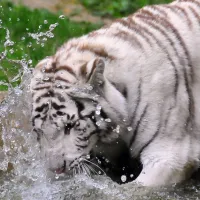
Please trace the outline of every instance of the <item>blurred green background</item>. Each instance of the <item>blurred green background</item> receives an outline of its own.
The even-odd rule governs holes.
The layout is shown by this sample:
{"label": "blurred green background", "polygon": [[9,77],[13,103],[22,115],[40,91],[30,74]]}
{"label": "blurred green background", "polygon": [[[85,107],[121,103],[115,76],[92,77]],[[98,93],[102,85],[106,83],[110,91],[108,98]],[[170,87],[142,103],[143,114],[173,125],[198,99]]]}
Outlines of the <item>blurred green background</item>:
{"label": "blurred green background", "polygon": [[[57,6],[57,11],[53,13],[45,9],[32,9],[27,7],[22,4],[14,4],[7,0],[0,0],[0,90],[7,90],[8,88],[7,84],[14,86],[18,85],[20,83],[23,70],[21,62],[25,63],[29,67],[34,67],[38,61],[46,56],[51,55],[55,52],[58,46],[59,46],[72,37],[77,37],[99,28],[103,25],[104,21],[100,22],[87,22],[88,13],[84,22],[72,20],[72,16],[82,14],[81,10],[77,9],[67,17],[63,15],[61,7]],[[170,0],[120,0],[116,1],[106,0],[77,0],[75,1],[71,1],[75,8],[81,5],[92,16],[97,16],[100,18],[106,18],[111,21],[114,18],[125,16],[133,12],[139,8],[149,4],[167,3]],[[20,63],[12,62],[14,61],[20,61]],[[36,1],[30,0],[30,2]],[[49,29],[53,29],[50,32]],[[5,36],[7,35],[9,30],[9,35]]]}
{"label": "blurred green background", "polygon": [[169,0],[119,0],[115,1],[109,0],[100,0],[102,1],[94,0],[80,0],[80,2],[94,14],[96,15],[114,17],[122,17],[127,15],[146,5],[156,4],[167,3],[172,2]]}

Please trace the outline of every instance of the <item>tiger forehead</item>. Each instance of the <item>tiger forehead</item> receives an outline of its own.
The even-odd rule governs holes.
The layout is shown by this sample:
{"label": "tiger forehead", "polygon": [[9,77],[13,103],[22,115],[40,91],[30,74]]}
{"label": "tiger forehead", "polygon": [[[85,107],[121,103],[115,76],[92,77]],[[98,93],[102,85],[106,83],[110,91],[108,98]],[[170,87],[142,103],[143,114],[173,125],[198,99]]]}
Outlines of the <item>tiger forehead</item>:
{"label": "tiger forehead", "polygon": [[65,93],[66,94],[62,94],[55,90],[51,89],[49,89],[49,90],[42,94],[39,94],[41,95],[35,97],[35,102],[38,103],[43,99],[45,98],[48,99],[56,99],[60,102],[63,103],[67,102],[71,103],[73,100]]}

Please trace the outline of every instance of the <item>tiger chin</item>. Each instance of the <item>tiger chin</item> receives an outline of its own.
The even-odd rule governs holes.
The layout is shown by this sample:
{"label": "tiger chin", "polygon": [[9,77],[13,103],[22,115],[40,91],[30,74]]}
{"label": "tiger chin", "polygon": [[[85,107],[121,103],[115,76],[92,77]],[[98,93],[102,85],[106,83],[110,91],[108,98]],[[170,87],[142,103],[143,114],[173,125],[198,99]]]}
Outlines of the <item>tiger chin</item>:
{"label": "tiger chin", "polygon": [[[79,38],[72,39],[59,48],[55,54],[40,61],[34,70],[31,82],[32,102],[32,119],[33,129],[36,133],[41,147],[41,151],[46,159],[48,169],[56,173],[78,173],[95,171],[93,161],[89,159],[91,152],[100,153],[103,148],[100,144],[107,144],[111,148],[113,143],[120,138],[125,142],[132,158],[140,158],[142,165],[142,170],[138,177],[132,182],[147,186],[159,186],[179,183],[189,178],[194,171],[199,167],[200,147],[200,56],[197,48],[200,46],[200,0],[180,0],[166,5],[157,5],[144,7],[133,15],[118,20],[107,26]],[[120,152],[113,148],[113,157]]]}

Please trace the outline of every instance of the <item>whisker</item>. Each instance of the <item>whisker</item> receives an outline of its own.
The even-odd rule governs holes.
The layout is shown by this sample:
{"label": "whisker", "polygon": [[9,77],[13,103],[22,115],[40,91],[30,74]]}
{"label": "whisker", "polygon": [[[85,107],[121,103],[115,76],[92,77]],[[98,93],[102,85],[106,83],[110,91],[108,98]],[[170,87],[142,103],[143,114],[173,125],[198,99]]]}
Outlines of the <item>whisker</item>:
{"label": "whisker", "polygon": [[86,171],[88,176],[91,177],[91,173],[90,170],[86,164],[84,162],[84,167]]}
{"label": "whisker", "polygon": [[99,173],[91,166],[86,163],[85,164],[89,169],[92,173],[97,174]]}
{"label": "whisker", "polygon": [[83,158],[82,157],[83,160],[93,165],[98,168],[98,169],[104,173],[104,176],[106,174],[104,170],[100,167],[94,163],[90,161]]}
{"label": "whisker", "polygon": [[86,170],[85,169],[84,165],[83,164],[82,162],[82,166],[81,164],[83,171],[84,175],[88,175]]}
{"label": "whisker", "polygon": [[81,174],[81,170],[79,162],[78,165],[78,174]]}
{"label": "whisker", "polygon": [[82,167],[81,163],[79,166],[80,166],[80,174],[83,174],[84,173]]}

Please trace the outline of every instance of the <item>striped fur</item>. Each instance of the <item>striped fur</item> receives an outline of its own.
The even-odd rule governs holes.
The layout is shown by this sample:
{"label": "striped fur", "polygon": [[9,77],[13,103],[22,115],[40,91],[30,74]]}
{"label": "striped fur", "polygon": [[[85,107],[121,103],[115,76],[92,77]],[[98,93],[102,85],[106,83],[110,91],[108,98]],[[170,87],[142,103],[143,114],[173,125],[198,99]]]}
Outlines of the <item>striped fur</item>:
{"label": "striped fur", "polygon": [[33,99],[32,121],[34,129],[38,134],[41,145],[49,162],[49,169],[59,171],[65,167],[65,173],[81,163],[83,159],[91,150],[95,151],[95,147],[99,140],[108,143],[119,137],[125,141],[133,157],[140,157],[144,169],[135,181],[148,186],[172,184],[186,179],[199,166],[200,146],[200,108],[198,104],[200,100],[200,56],[197,48],[200,46],[200,0],[179,0],[167,5],[146,6],[131,16],[117,20],[108,26],[84,36],[70,40],[59,49],[56,54],[41,61],[35,68],[31,84]]}

